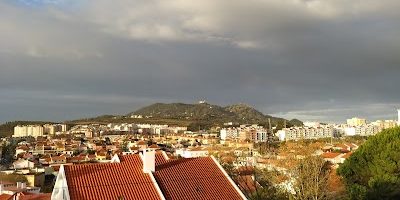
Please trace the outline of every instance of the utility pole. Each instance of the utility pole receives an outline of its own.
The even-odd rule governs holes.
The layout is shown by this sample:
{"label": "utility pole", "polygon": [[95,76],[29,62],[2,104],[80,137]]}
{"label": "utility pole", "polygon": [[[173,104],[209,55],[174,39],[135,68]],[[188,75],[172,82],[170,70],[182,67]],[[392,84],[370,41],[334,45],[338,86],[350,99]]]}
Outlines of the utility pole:
{"label": "utility pole", "polygon": [[268,122],[269,126],[267,134],[267,138],[268,136],[267,141],[268,143],[272,143],[273,141],[273,132],[271,123],[271,119],[269,118],[268,117]]}

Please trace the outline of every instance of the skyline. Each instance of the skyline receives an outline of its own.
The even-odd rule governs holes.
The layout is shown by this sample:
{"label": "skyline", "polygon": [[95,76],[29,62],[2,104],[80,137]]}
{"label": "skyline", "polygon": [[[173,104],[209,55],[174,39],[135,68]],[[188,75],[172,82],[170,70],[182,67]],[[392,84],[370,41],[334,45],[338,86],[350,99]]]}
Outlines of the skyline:
{"label": "skyline", "polygon": [[400,95],[397,91],[400,74],[400,42],[396,37],[400,31],[397,25],[400,15],[396,10],[400,2],[392,0],[380,1],[334,1],[302,0],[246,1],[236,0],[227,5],[222,1],[208,0],[197,2],[174,0],[167,3],[162,1],[133,1],[123,0],[116,2],[105,1],[25,0],[14,1],[8,0],[0,2],[0,110],[0,122],[19,120],[50,120],[61,121],[107,114],[126,114],[139,108],[156,102],[169,103],[174,102],[193,103],[204,98],[212,104],[226,105],[242,102],[253,106],[265,114],[290,119],[295,118],[305,121],[342,122],[351,117],[361,117],[369,120],[384,119],[396,119],[397,111],[400,107]]}

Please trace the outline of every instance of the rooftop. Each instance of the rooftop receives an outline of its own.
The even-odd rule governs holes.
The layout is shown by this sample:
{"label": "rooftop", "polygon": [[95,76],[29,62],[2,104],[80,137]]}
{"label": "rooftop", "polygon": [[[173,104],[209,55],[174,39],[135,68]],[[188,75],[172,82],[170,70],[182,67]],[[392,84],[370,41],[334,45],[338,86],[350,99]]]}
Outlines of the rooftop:
{"label": "rooftop", "polygon": [[[145,173],[143,170],[143,162],[140,154],[120,156],[120,163],[86,164],[64,166],[65,179],[68,186],[68,193],[71,199],[87,200],[102,199],[116,199],[120,198],[129,199],[212,199],[244,199],[243,195],[237,187],[213,157],[209,157],[185,159],[169,159],[164,152],[160,151],[155,154],[155,172]],[[57,181],[62,180],[62,172],[57,179]]]}

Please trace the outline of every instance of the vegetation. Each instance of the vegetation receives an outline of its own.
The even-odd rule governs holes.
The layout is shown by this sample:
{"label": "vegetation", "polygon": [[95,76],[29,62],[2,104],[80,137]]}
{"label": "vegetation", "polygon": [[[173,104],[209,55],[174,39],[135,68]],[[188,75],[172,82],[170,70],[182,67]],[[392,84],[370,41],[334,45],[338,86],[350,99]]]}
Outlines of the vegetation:
{"label": "vegetation", "polygon": [[371,137],[350,156],[338,169],[337,173],[344,178],[350,199],[400,199],[400,148],[400,127],[391,129],[387,129],[376,135]]}
{"label": "vegetation", "polygon": [[[169,104],[157,103],[143,108],[129,114],[126,116],[137,115],[141,115],[144,117],[160,119],[167,119],[184,120],[182,121],[190,120],[194,123],[198,123],[204,127],[211,125],[221,125],[225,122],[248,123],[266,124],[269,118],[274,126],[277,126],[279,123],[283,125],[285,119],[265,115],[252,107],[244,104],[238,104],[225,107],[205,103],[201,104],[193,104],[173,103]],[[287,122],[287,126],[302,125],[301,121],[295,119]],[[199,129],[195,125],[194,128]]]}
{"label": "vegetation", "polygon": [[279,172],[275,171],[269,171],[265,169],[261,170],[256,169],[254,173],[254,178],[255,184],[259,186],[255,188],[257,189],[253,193],[248,195],[250,200],[263,200],[267,199],[272,200],[282,200],[289,199],[289,193],[283,188],[278,186],[277,184],[280,180],[276,180],[283,176]]}
{"label": "vegetation", "polygon": [[293,174],[294,180],[294,189],[295,193],[293,195],[294,199],[303,200],[313,199],[314,200],[324,199],[328,199],[328,183],[330,168],[327,162],[320,157],[316,156],[310,156],[300,161],[300,162],[294,169]]}
{"label": "vegetation", "polygon": [[12,164],[18,142],[22,141],[20,140],[12,139],[8,142],[10,143],[3,143],[3,144],[0,149],[2,152],[2,156],[0,160],[0,165],[4,167],[7,167],[11,165]]}
{"label": "vegetation", "polygon": [[27,180],[25,176],[18,174],[10,174],[0,173],[0,180],[10,182],[16,183],[17,182],[27,182]]}

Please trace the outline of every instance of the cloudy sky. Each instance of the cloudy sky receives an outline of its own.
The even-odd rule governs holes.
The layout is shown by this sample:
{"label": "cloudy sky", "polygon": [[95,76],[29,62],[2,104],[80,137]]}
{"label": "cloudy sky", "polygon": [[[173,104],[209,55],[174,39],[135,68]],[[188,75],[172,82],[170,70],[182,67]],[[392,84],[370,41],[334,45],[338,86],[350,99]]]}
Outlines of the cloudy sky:
{"label": "cloudy sky", "polygon": [[157,102],[180,102],[191,103],[204,98],[211,103],[224,105],[242,102],[252,105],[262,112],[282,117],[331,122],[340,122],[353,115],[370,119],[395,119],[396,108],[400,108],[400,11],[400,1],[396,0],[205,0],[197,1],[173,0],[0,0],[0,122],[15,120],[49,120],[58,121],[107,114],[124,114],[146,105]]}

